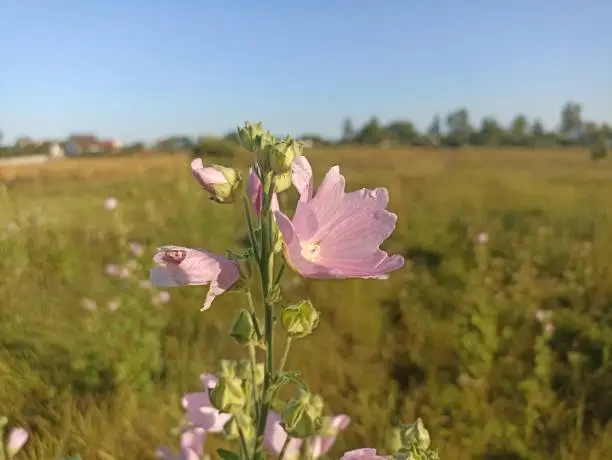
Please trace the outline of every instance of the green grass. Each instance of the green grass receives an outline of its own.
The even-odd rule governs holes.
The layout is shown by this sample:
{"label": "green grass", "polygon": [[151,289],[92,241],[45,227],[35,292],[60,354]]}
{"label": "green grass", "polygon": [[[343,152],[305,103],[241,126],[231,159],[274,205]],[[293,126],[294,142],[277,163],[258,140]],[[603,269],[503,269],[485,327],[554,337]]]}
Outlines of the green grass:
{"label": "green grass", "polygon": [[[386,436],[393,423],[423,418],[443,459],[612,459],[612,368],[609,361],[612,344],[612,208],[606,204],[612,193],[612,162],[592,163],[585,151],[492,150],[451,151],[347,148],[310,151],[317,184],[328,167],[339,163],[349,188],[387,186],[391,195],[390,209],[399,215],[397,230],[386,243],[386,250],[407,254],[411,262],[388,281],[303,281],[291,272],[284,281],[287,300],[311,299],[322,315],[316,334],[296,343],[287,367],[302,371],[312,389],[322,394],[331,412],[351,414],[354,422],[335,444],[331,458],[350,448],[373,446],[386,453]],[[154,305],[155,292],[137,285],[146,278],[154,248],[164,244],[203,247],[220,252],[240,245],[245,233],[240,206],[220,206],[209,201],[190,176],[188,158],[180,156],[72,160],[0,171],[5,183],[0,200],[0,413],[34,432],[21,458],[48,459],[78,453],[85,459],[151,459],[157,445],[178,443],[172,431],[181,420],[180,397],[183,392],[199,390],[198,374],[215,370],[219,357],[236,357],[242,351],[226,337],[233,318],[245,301],[238,292],[219,297],[209,312],[199,312],[206,291],[196,287],[171,290],[170,303]],[[538,308],[554,311],[554,332],[548,338],[534,316]],[[105,275],[106,264],[131,264],[133,279],[119,280]],[[128,243],[134,241],[145,247],[142,259],[131,256]],[[107,212],[102,205],[107,196],[118,197],[119,208]],[[473,244],[478,231],[490,234],[487,246]],[[83,306],[83,299],[94,299],[99,308],[92,312]],[[110,313],[106,303],[119,298],[122,306]],[[211,452],[222,443],[209,439],[206,449]]]}

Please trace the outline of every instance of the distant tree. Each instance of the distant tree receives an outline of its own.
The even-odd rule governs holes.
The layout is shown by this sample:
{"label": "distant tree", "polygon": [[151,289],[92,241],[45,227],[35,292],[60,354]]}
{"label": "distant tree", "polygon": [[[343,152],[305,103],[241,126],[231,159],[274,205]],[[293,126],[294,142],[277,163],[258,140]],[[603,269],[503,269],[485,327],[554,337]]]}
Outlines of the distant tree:
{"label": "distant tree", "polygon": [[582,107],[580,104],[569,101],[563,106],[561,110],[559,131],[562,138],[562,143],[569,145],[574,145],[580,142],[583,133],[582,112]]}
{"label": "distant tree", "polygon": [[240,141],[237,134],[236,130],[232,130],[223,136],[222,139],[228,142],[238,145],[240,145]]}
{"label": "distant tree", "polygon": [[595,137],[591,147],[591,158],[595,161],[600,160],[608,156],[610,151],[610,141],[606,138],[604,133],[602,130],[598,130],[595,135]]}
{"label": "distant tree", "polygon": [[411,145],[416,143],[419,137],[419,133],[413,123],[409,121],[396,121],[389,124],[385,129],[390,139],[400,143],[401,144],[407,144]]}
{"label": "distant tree", "polygon": [[467,108],[462,108],[450,113],[447,117],[447,125],[449,131],[444,142],[450,146],[463,146],[468,144],[472,130],[469,119],[469,114]]}
{"label": "distant tree", "polygon": [[441,120],[440,115],[436,114],[433,119],[426,131],[426,135],[430,144],[434,145],[439,145],[441,141],[442,135]]}
{"label": "distant tree", "polygon": [[4,135],[3,131],[1,129],[0,132],[0,146],[2,146],[3,145]]}
{"label": "distant tree", "polygon": [[505,136],[505,143],[510,145],[517,146],[525,146],[529,144],[529,123],[525,115],[521,114],[517,114],[511,122],[508,130]]}
{"label": "distant tree", "polygon": [[355,132],[352,121],[351,119],[347,117],[344,121],[343,123],[342,134],[342,142],[348,143],[353,141],[355,137]]}
{"label": "distant tree", "polygon": [[480,130],[473,132],[470,138],[470,143],[477,145],[498,145],[502,142],[504,131],[495,118],[491,117],[484,117],[481,122]]}
{"label": "distant tree", "polygon": [[377,117],[371,117],[364,125],[354,138],[357,143],[367,145],[375,145],[379,144],[388,139],[388,135],[385,129],[381,126],[379,121]]}

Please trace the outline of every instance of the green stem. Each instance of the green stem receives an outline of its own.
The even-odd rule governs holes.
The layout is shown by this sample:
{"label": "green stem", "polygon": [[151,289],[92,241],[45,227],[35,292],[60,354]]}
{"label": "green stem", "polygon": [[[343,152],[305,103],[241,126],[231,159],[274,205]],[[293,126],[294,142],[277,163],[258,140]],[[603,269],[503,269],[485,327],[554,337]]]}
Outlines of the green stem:
{"label": "green stem", "polygon": [[237,423],[238,431],[240,440],[241,450],[244,455],[245,460],[250,460],[250,458],[247,441],[242,428],[239,423]]}
{"label": "green stem", "polygon": [[292,337],[288,336],[287,336],[285,344],[284,352],[282,357],[281,360],[278,372],[279,375],[283,373],[288,357],[292,342]]}
{"label": "green stem", "polygon": [[260,249],[257,245],[254,228],[251,215],[250,204],[249,199],[245,196],[243,196],[243,203],[248,227],[249,239],[253,252],[255,259],[258,264],[260,263]]}
{"label": "green stem", "polygon": [[292,439],[288,436],[287,435],[280,452],[279,451],[279,455],[278,460],[283,460],[285,454],[291,440]]}
{"label": "green stem", "polygon": [[248,346],[249,357],[251,364],[252,393],[255,407],[255,416],[254,420],[258,420],[260,411],[260,402],[257,389],[256,368],[257,364],[255,351],[255,347],[251,342]]}
{"label": "green stem", "polygon": [[262,340],[262,334],[256,314],[253,298],[249,287],[246,292],[247,299],[250,311],[251,317],[254,327],[256,335],[258,340]]}

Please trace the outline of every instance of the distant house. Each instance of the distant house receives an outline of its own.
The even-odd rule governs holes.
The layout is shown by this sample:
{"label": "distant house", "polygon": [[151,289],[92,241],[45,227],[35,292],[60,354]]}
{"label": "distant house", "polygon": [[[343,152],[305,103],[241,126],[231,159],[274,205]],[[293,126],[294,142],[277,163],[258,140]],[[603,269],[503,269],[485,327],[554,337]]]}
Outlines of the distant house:
{"label": "distant house", "polygon": [[120,143],[117,139],[99,140],[95,135],[73,135],[68,138],[65,147],[65,153],[69,156],[74,156],[83,154],[108,153],[116,151],[120,147]]}

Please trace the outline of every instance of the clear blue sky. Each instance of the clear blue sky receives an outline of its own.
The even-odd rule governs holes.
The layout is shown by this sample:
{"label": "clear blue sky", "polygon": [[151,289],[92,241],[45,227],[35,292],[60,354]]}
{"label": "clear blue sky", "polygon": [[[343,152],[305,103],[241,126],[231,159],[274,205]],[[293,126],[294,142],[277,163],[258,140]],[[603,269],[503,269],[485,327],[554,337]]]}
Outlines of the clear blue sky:
{"label": "clear blue sky", "polygon": [[541,117],[549,128],[555,125],[564,100],[575,100],[584,104],[584,119],[612,121],[612,1],[606,0],[287,0],[1,0],[0,5],[0,126],[7,142],[22,134],[40,138],[62,138],[75,131],[117,137],[123,141],[150,140],[169,134],[223,133],[246,120],[262,120],[273,132],[297,135],[307,131],[338,137],[344,116],[351,116],[356,124],[375,114],[383,121],[407,117],[424,128],[433,116],[466,104],[475,119],[490,113],[505,123],[518,111]]}

